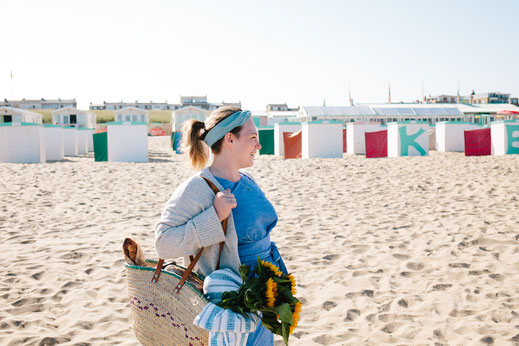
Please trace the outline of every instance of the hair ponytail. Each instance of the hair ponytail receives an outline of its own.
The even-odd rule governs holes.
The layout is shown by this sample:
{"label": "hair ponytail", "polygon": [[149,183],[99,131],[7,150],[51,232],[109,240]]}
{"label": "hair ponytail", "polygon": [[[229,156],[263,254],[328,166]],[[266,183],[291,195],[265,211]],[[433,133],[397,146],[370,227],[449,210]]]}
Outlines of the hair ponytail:
{"label": "hair ponytail", "polygon": [[201,130],[205,130],[205,123],[194,119],[186,121],[183,125],[182,132],[181,150],[188,158],[193,169],[197,170],[197,171],[205,167],[209,158],[207,146],[202,142],[206,132],[201,133]]}

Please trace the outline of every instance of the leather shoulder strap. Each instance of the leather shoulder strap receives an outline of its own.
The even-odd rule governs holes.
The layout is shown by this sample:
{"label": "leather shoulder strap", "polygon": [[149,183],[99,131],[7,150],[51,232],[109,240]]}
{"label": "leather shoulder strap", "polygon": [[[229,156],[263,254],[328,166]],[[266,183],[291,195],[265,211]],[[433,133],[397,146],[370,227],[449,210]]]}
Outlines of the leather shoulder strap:
{"label": "leather shoulder strap", "polygon": [[[179,293],[195,266],[201,256],[202,252],[205,248],[202,248],[195,257],[189,255],[191,262],[184,272],[179,282],[174,291],[177,293]],[[156,283],[159,279],[161,272],[162,266],[164,262],[164,259],[159,259],[155,272],[151,281]],[[202,177],[208,184],[216,195],[220,191],[213,182],[206,178]],[[224,242],[219,243],[219,253],[218,260],[216,268],[218,270],[220,266],[221,254],[224,246]],[[221,222],[224,235],[226,235],[227,227],[227,223],[228,217]]]}

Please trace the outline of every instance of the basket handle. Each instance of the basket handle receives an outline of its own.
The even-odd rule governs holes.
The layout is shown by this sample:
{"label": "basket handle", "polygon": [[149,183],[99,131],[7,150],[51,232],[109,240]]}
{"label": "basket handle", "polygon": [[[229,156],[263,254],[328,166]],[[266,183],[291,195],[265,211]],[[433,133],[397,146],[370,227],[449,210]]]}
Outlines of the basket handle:
{"label": "basket handle", "polygon": [[[177,293],[179,293],[195,266],[201,256],[202,252],[204,249],[203,247],[194,258],[191,254],[190,258],[191,262],[184,272],[181,278],[174,291]],[[164,262],[164,259],[159,259],[152,280],[154,283],[158,282]],[[225,241],[224,241],[219,244],[219,253],[217,265],[215,270],[218,270],[220,266],[221,255]],[[220,191],[211,181],[204,177],[202,177],[208,184],[216,195]],[[227,232],[227,225],[228,217],[221,222],[221,223],[224,234],[225,236]]]}

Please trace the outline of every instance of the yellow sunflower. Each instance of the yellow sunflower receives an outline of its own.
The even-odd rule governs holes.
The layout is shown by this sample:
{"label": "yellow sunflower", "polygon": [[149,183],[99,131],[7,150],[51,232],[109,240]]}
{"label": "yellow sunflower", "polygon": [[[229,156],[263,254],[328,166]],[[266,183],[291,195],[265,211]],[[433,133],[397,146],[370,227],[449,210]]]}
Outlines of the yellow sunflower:
{"label": "yellow sunflower", "polygon": [[271,263],[266,261],[260,260],[262,266],[266,267],[273,271],[275,275],[280,276],[282,275],[282,273],[277,266]]}
{"label": "yellow sunflower", "polygon": [[294,277],[291,274],[287,275],[287,277],[290,281],[291,283],[291,291],[292,295],[295,295],[297,291],[296,290],[296,282]]}
{"label": "yellow sunflower", "polygon": [[297,327],[299,319],[299,314],[301,311],[301,306],[302,306],[301,302],[298,301],[295,305],[295,306],[293,314],[293,318],[294,324],[290,326],[290,333],[291,335],[296,327]]}
{"label": "yellow sunflower", "polygon": [[270,307],[274,307],[275,302],[277,297],[277,283],[272,280],[272,278],[269,278],[266,284],[267,287],[266,292],[267,306]]}

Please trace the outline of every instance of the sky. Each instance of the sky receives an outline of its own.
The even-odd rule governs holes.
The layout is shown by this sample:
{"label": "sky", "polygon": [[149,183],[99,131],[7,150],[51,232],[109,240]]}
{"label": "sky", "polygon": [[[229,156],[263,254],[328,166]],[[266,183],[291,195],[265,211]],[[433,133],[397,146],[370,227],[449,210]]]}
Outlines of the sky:
{"label": "sky", "polygon": [[519,1],[469,1],[381,0],[335,1],[329,0],[299,1],[155,0],[150,1],[116,0],[70,0],[66,1],[0,0],[0,38],[0,99],[76,99],[80,109],[87,109],[90,103],[148,101],[178,103],[181,95],[207,95],[209,102],[241,102],[244,109],[265,110],[268,103],[287,103],[289,107],[326,105],[331,106],[349,105],[349,92],[355,103],[384,103],[388,101],[388,88],[390,84],[392,102],[412,102],[426,96],[443,94],[456,95],[459,84],[460,95],[496,91],[519,96],[519,24]]}

